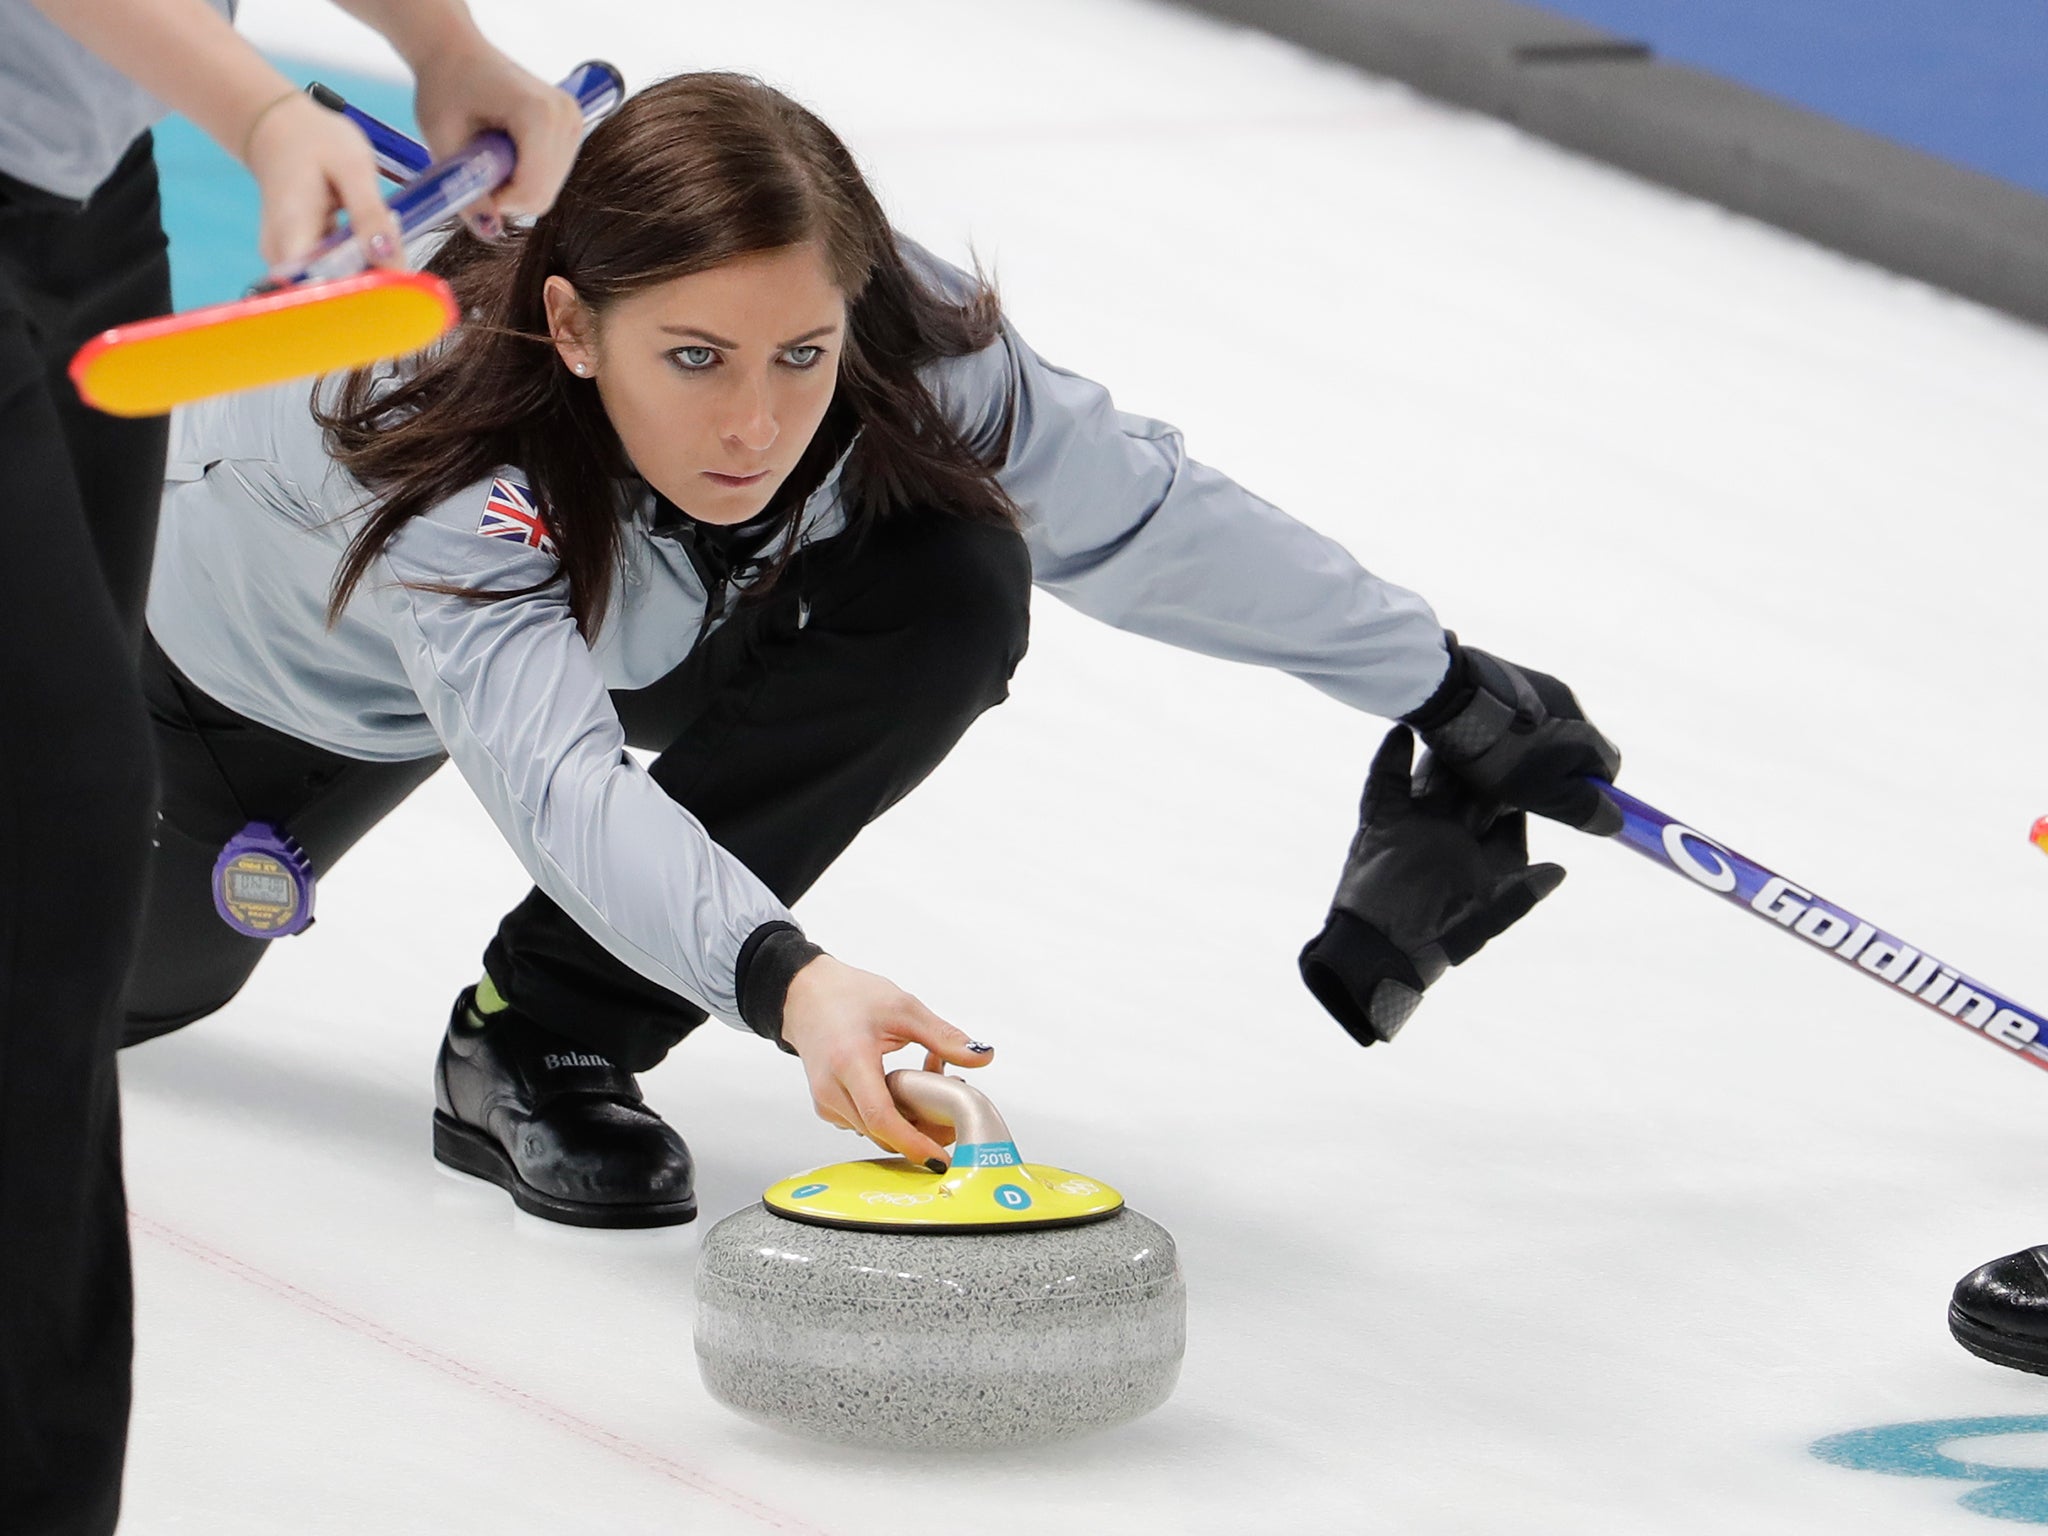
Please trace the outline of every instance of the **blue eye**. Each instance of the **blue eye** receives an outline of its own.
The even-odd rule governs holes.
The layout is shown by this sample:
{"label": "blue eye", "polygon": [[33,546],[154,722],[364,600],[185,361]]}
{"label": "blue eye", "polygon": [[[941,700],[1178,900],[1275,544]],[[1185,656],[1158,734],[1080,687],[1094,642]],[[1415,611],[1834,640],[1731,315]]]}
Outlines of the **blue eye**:
{"label": "blue eye", "polygon": [[677,366],[685,371],[703,371],[716,364],[717,356],[715,350],[707,346],[686,346],[674,350],[668,355]]}
{"label": "blue eye", "polygon": [[823,348],[815,345],[801,345],[788,349],[784,355],[786,365],[799,369],[807,369],[815,365],[823,354]]}

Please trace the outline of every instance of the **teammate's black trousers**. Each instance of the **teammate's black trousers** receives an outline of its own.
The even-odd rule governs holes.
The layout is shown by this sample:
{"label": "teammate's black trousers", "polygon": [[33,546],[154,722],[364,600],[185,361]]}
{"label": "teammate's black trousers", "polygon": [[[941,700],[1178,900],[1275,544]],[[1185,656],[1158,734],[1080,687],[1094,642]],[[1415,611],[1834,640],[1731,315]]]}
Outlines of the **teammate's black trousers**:
{"label": "teammate's black trousers", "polygon": [[[740,605],[675,671],[649,688],[612,695],[632,745],[657,751],[653,778],[782,899],[794,903],[868,823],[923,780],[981,712],[1002,700],[1028,638],[1029,563],[1017,533],[921,512],[889,519],[859,538],[838,538],[804,549],[771,593]],[[205,696],[157,653],[145,660],[145,682],[162,762],[163,802],[147,927],[129,996],[129,1041],[149,1038],[213,1012],[237,993],[271,942],[242,937],[219,920],[210,901],[211,869],[222,845],[248,819],[280,821],[305,847],[317,872],[331,869],[344,852],[442,763],[439,757],[394,764],[350,760],[244,719]],[[651,1066],[705,1017],[701,1009],[618,963],[538,889],[503,919],[484,964],[505,997],[545,1027],[638,1072]]]}
{"label": "teammate's black trousers", "polygon": [[133,663],[163,473],[164,423],[105,418],[80,406],[63,372],[73,351],[99,329],[169,309],[168,265],[147,135],[83,209],[0,177],[0,499],[7,539],[0,565],[0,1096],[0,1528],[20,1536],[111,1532],[118,1510],[130,1391],[131,1295],[114,1058],[122,983],[136,933],[150,818],[149,738]]}

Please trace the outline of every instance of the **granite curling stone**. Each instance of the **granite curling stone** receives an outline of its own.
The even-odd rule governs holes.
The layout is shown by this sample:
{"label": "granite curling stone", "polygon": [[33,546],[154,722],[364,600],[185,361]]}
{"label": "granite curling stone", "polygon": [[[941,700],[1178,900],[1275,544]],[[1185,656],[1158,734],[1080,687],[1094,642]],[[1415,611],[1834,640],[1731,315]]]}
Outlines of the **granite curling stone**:
{"label": "granite curling stone", "polygon": [[983,1094],[958,1078],[898,1070],[888,1084],[907,1114],[956,1130],[952,1165],[941,1175],[897,1157],[839,1164],[787,1179],[706,1233],[698,1265],[695,1345],[701,1376],[714,1398],[751,1419],[811,1437],[851,1444],[970,1450],[1062,1439],[1131,1420],[1164,1402],[1175,1386],[1184,1349],[1185,1292],[1172,1237],[1100,1181],[1021,1160],[999,1115]]}

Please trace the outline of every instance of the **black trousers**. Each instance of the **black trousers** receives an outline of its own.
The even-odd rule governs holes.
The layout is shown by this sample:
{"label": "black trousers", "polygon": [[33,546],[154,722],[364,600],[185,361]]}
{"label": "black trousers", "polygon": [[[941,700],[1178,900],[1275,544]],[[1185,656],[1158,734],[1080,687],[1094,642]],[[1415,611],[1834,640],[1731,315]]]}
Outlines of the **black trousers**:
{"label": "black trousers", "polygon": [[[676,670],[649,688],[612,695],[632,745],[657,751],[652,777],[786,903],[796,901],[866,825],[926,777],[982,711],[1000,702],[1028,641],[1029,559],[1017,533],[926,512],[897,515],[866,531],[804,549],[771,592],[740,605]],[[127,1003],[129,1043],[173,1030],[226,1004],[246,981],[270,943],[228,929],[211,907],[211,868],[225,840],[250,818],[281,822],[307,850],[317,873],[326,869],[443,762],[441,758],[382,764],[344,758],[236,715],[202,693],[158,653],[145,657],[145,684],[162,764],[163,811],[151,873],[147,924]],[[483,958],[502,994],[544,1027],[637,1072],[653,1065],[706,1017],[702,1009],[619,963],[537,888],[503,919]]]}
{"label": "black trousers", "polygon": [[0,1525],[22,1536],[111,1532],[118,1510],[130,1391],[131,1293],[114,1060],[123,978],[137,933],[152,793],[150,740],[133,664],[163,471],[164,422],[114,420],[80,406],[63,372],[73,351],[101,328],[169,310],[168,264],[147,135],[83,208],[0,178],[0,500],[8,530],[0,577],[0,939]]}

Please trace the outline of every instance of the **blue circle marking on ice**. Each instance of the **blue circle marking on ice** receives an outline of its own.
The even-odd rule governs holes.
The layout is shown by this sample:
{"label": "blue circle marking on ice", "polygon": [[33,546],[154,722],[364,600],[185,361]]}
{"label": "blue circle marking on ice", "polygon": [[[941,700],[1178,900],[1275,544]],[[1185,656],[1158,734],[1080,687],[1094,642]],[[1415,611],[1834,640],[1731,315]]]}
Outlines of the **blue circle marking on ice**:
{"label": "blue circle marking on ice", "polygon": [[1963,1460],[1945,1453],[1955,1442],[2021,1434],[2048,1434],[2048,1415],[2021,1415],[1937,1420],[1878,1426],[1830,1436],[1811,1445],[1811,1454],[1832,1464],[1891,1475],[1945,1479],[1982,1484],[1960,1497],[1962,1506],[1982,1515],[2020,1523],[2048,1525],[2048,1467],[2004,1465]]}
{"label": "blue circle marking on ice", "polygon": [[1020,1211],[1029,1209],[1032,1203],[1030,1195],[1023,1189],[1013,1184],[998,1185],[994,1192],[994,1197],[998,1203],[1007,1209]]}
{"label": "blue circle marking on ice", "polygon": [[790,1199],[806,1199],[817,1195],[827,1190],[829,1186],[824,1183],[810,1183],[798,1187],[790,1192]]}

